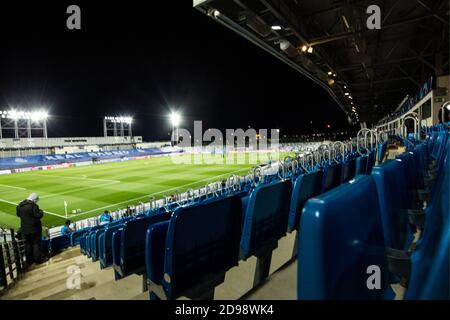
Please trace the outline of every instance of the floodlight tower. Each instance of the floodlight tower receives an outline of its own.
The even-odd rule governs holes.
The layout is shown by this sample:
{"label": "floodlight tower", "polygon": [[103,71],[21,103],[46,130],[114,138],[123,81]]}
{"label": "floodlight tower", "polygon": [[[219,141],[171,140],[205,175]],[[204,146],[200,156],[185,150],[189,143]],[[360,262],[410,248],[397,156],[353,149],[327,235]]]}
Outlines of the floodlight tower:
{"label": "floodlight tower", "polygon": [[13,109],[6,111],[0,111],[0,139],[4,138],[4,133],[13,132],[13,134],[8,136],[12,136],[16,139],[25,138],[33,138],[33,132],[39,131],[42,132],[41,137],[46,138],[48,137],[47,132],[47,128],[48,112],[43,110],[29,111],[19,111],[15,109]]}
{"label": "floodlight tower", "polygon": [[117,137],[117,136],[126,137],[124,136],[132,137],[132,128],[133,118],[128,116],[124,117],[125,116],[104,116],[104,136],[106,137],[111,136],[112,131],[112,136]]}
{"label": "floodlight tower", "polygon": [[174,111],[172,111],[169,117],[172,127],[172,140],[171,138],[172,146],[174,146],[176,141],[177,143],[178,141],[178,127],[181,121],[181,117],[179,113]]}

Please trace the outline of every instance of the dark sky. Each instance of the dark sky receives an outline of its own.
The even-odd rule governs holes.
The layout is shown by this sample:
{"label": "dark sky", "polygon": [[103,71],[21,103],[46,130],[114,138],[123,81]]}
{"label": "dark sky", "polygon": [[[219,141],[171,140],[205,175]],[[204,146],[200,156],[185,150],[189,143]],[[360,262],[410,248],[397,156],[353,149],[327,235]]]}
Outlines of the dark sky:
{"label": "dark sky", "polygon": [[[171,107],[179,109],[184,116],[183,126],[189,127],[194,120],[203,120],[204,128],[245,128],[249,125],[255,128],[280,128],[286,133],[310,133],[312,120],[316,132],[325,131],[326,124],[331,124],[333,129],[349,129],[346,116],[323,89],[251,43],[192,8],[192,0],[160,1],[156,7],[153,1],[123,1],[118,4],[114,2],[92,1],[1,1],[0,9],[0,110],[15,106],[26,109],[35,105],[47,105],[51,114],[49,125],[49,136],[102,136],[102,120],[105,115],[132,115],[135,119],[134,135],[143,135],[146,140],[168,139],[169,125],[166,117]],[[66,28],[66,7],[71,4],[78,4],[82,11],[82,31],[71,31]]]}

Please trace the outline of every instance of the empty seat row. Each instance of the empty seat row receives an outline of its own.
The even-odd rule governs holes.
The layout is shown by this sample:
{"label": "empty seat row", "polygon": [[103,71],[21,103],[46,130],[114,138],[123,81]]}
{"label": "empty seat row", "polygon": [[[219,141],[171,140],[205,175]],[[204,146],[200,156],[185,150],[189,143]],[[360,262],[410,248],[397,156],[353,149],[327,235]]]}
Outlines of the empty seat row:
{"label": "empty seat row", "polygon": [[[101,268],[113,266],[117,280],[134,273],[146,275],[151,298],[176,298],[183,295],[195,298],[211,297],[215,286],[224,281],[225,272],[239,262],[253,256],[257,257],[257,267],[255,271],[254,282],[255,287],[269,274],[272,252],[278,245],[278,241],[289,231],[298,230],[301,212],[306,201],[312,197],[337,187],[342,183],[351,180],[356,174],[357,157],[351,157],[342,163],[338,162],[321,166],[317,171],[302,174],[289,179],[273,179],[269,182],[256,186],[250,193],[242,192],[209,199],[205,198],[200,201],[158,214],[153,213],[113,225],[109,225],[89,231],[80,240],[81,250],[94,260],[99,259]],[[375,158],[363,155],[364,169],[373,166],[370,162]]]}
{"label": "empty seat row", "polygon": [[[390,285],[401,277],[405,277],[409,285],[406,292],[405,299],[449,299],[449,226],[448,221],[450,198],[449,192],[450,150],[449,134],[445,131],[436,134],[426,144],[372,169],[372,175],[360,176],[341,186],[309,200],[305,205],[300,222],[300,228],[298,248],[298,299],[392,299],[394,294]],[[424,204],[417,196],[418,189],[421,185],[420,178],[429,168],[426,158],[433,162],[436,171],[436,178],[431,189],[431,194],[423,209]],[[422,232],[415,250],[411,249],[412,235],[419,228]],[[422,210],[425,223],[416,225],[416,220],[410,218]]]}

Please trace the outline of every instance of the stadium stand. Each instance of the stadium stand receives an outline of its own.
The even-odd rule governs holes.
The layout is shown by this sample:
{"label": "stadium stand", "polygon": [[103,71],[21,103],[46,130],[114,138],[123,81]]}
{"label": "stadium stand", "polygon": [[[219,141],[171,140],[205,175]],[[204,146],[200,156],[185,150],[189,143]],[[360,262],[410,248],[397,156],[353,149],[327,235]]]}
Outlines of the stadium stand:
{"label": "stadium stand", "polygon": [[[263,166],[244,177],[233,176],[224,183],[220,183],[186,194],[186,198],[179,196],[171,203],[164,202],[144,212],[118,218],[108,224],[84,228],[66,236],[53,237],[48,243],[52,254],[74,245],[105,273],[105,277],[119,284],[129,280],[149,299],[175,299],[186,297],[193,299],[212,299],[222,286],[227,286],[227,275],[234,269],[251,268],[250,260],[255,259],[253,271],[242,273],[253,283],[236,297],[244,297],[267,284],[278,271],[273,269],[272,257],[280,243],[295,233],[290,249],[294,254],[286,257],[281,264],[297,263],[297,299],[394,299],[393,284],[407,284],[405,299],[448,299],[448,233],[450,149],[448,126],[436,125],[429,130],[429,138],[425,141],[408,141],[400,136],[384,137],[377,135],[376,143],[363,149],[357,147],[359,141],[340,151],[337,142],[330,147],[288,158],[272,166],[275,170]],[[404,146],[404,153],[386,155],[390,143],[399,140]],[[380,273],[380,281],[370,284],[370,272]],[[358,162],[366,168],[357,174]],[[429,272],[432,265],[437,271]]]}

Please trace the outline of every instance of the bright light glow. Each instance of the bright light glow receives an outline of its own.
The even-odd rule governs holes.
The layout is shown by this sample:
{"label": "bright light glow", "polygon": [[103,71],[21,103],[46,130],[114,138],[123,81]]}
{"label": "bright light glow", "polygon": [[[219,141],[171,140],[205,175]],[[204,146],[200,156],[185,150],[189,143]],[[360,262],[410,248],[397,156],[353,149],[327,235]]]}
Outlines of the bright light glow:
{"label": "bright light glow", "polygon": [[282,27],[278,25],[275,25],[271,27],[271,29],[277,31],[282,30]]}
{"label": "bright light glow", "polygon": [[350,94],[347,92],[345,92],[345,96],[348,96]]}
{"label": "bright light glow", "polygon": [[1,118],[11,119],[14,120],[26,120],[37,121],[35,122],[46,120],[48,117],[48,112],[43,110],[29,111],[21,111],[14,109],[12,109],[8,111],[0,111],[0,114]]}
{"label": "bright light glow", "polygon": [[449,103],[446,107],[447,110],[450,111],[450,105]]}
{"label": "bright light glow", "polygon": [[32,112],[31,115],[31,120],[38,122],[38,121],[45,120],[48,118],[48,112],[44,111],[39,111],[35,112]]}
{"label": "bright light glow", "polygon": [[129,116],[107,116],[106,115],[105,120],[115,123],[119,123],[132,124],[133,122],[133,118]]}
{"label": "bright light glow", "polygon": [[218,10],[214,9],[210,9],[207,14],[209,15],[207,16],[214,16],[216,18],[220,16],[220,12]]}
{"label": "bright light glow", "polygon": [[301,52],[305,52],[309,49],[308,48],[306,45],[303,45],[301,49],[303,51]]}
{"label": "bright light glow", "polygon": [[313,47],[309,47],[307,51],[307,52],[311,54],[312,52],[313,54]]}
{"label": "bright light glow", "polygon": [[177,126],[179,125],[181,121],[181,117],[178,113],[173,111],[170,115],[170,120],[171,124],[175,127],[179,127]]}
{"label": "bright light glow", "polygon": [[331,76],[332,74],[331,70],[330,72],[329,70],[328,75]]}

